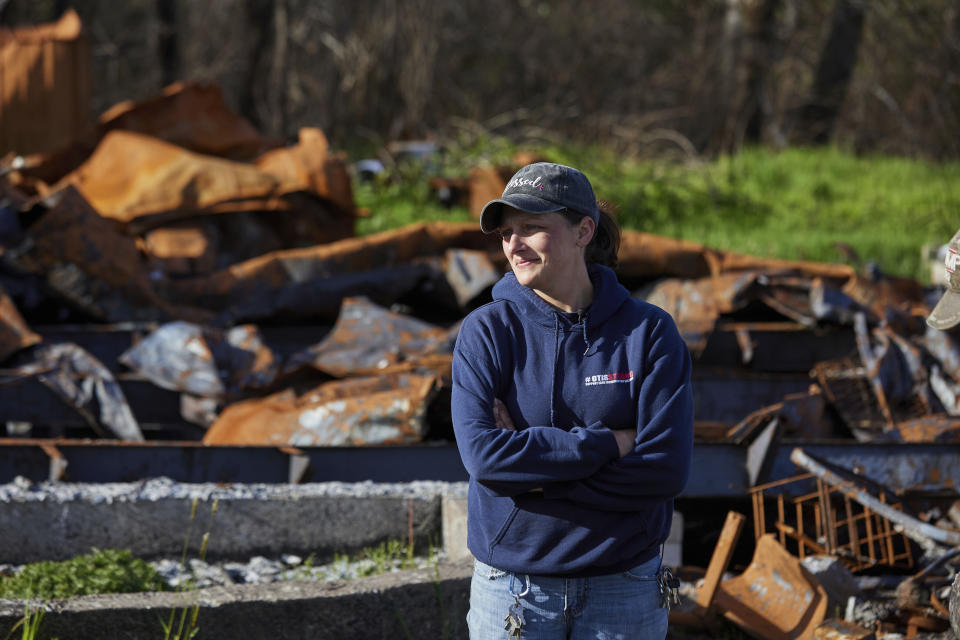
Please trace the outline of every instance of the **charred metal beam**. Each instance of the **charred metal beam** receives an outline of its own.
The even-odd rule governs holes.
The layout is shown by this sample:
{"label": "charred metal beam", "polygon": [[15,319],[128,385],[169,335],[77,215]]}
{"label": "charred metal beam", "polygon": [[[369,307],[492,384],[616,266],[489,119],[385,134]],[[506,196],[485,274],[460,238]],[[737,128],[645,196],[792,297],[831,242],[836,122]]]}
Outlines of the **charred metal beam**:
{"label": "charred metal beam", "polygon": [[800,467],[816,475],[829,484],[841,489],[850,498],[888,519],[903,528],[905,534],[926,548],[931,547],[931,543],[936,543],[953,546],[960,546],[960,533],[944,529],[921,521],[879,500],[852,480],[847,479],[832,471],[798,447],[791,452],[790,459]]}

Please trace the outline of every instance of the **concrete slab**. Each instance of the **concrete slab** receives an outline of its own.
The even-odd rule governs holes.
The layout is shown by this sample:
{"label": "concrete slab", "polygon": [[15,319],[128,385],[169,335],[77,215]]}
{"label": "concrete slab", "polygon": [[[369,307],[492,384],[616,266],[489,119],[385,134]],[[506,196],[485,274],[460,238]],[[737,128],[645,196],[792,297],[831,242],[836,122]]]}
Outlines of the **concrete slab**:
{"label": "concrete slab", "polygon": [[[369,483],[325,483],[314,485],[187,485],[161,480],[136,483],[101,485],[74,485],[59,483],[0,485],[0,563],[22,564],[33,561],[67,559],[90,551],[91,547],[129,549],[134,556],[145,558],[180,556],[189,534],[188,556],[197,554],[203,534],[210,531],[207,559],[245,559],[255,555],[278,557],[282,552],[325,559],[337,552],[350,552],[388,540],[407,541],[411,536],[420,550],[441,541],[441,499],[444,483],[432,482],[380,485]],[[194,499],[198,504],[191,524]]]}
{"label": "concrete slab", "polygon": [[[158,593],[85,596],[46,603],[47,610],[41,622],[40,637],[97,638],[101,640],[130,640],[163,636],[161,620],[166,620],[171,612],[199,604],[198,639],[243,638],[247,640],[275,640],[279,638],[350,638],[355,640],[409,638],[465,638],[467,634],[465,618],[469,604],[469,589],[472,564],[441,564],[434,569],[406,571],[335,583],[295,582],[210,588],[182,594]],[[4,637],[23,615],[24,603],[0,600],[0,637]]]}

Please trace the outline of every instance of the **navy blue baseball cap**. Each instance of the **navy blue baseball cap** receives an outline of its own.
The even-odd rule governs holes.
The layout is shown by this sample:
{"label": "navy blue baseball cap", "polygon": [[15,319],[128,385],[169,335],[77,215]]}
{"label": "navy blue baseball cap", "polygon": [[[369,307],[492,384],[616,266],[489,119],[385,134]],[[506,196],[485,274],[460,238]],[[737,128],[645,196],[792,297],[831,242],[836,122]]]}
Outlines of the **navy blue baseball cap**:
{"label": "navy blue baseball cap", "polygon": [[599,212],[592,186],[584,174],[576,169],[567,166],[551,163],[541,162],[524,166],[516,172],[506,186],[501,197],[487,203],[482,209],[480,218],[481,230],[485,233],[491,233],[500,226],[504,205],[524,212],[538,214],[569,210],[588,216],[597,224]]}

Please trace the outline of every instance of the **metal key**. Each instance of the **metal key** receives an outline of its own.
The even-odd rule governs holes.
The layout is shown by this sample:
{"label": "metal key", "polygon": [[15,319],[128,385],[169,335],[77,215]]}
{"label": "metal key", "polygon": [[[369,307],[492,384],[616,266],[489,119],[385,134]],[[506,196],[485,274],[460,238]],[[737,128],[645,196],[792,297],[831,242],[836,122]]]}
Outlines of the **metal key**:
{"label": "metal key", "polygon": [[661,600],[660,606],[667,609],[669,611],[672,605],[681,603],[678,590],[680,586],[680,581],[674,576],[669,568],[664,567],[658,575],[657,580],[660,592]]}
{"label": "metal key", "polygon": [[516,574],[511,574],[509,589],[510,594],[514,595],[515,601],[511,606],[505,619],[505,630],[507,630],[509,636],[518,639],[522,637],[522,629],[524,622],[522,608],[520,598],[530,592],[530,579],[528,575],[524,576],[525,580],[525,587],[523,591],[518,594],[514,589],[514,583],[516,578]]}
{"label": "metal key", "polygon": [[521,638],[523,623],[522,607],[520,606],[519,596],[515,595],[515,603],[510,608],[505,620],[505,629],[511,637],[517,638]]}

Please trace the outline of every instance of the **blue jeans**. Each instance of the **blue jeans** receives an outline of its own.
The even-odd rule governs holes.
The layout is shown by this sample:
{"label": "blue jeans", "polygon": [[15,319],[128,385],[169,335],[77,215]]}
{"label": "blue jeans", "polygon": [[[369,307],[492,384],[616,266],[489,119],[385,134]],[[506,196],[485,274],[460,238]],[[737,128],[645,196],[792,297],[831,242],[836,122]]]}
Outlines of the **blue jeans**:
{"label": "blue jeans", "polygon": [[[664,640],[668,626],[668,611],[661,607],[657,575],[661,559],[657,556],[643,564],[621,573],[587,578],[571,578],[517,574],[513,578],[513,592],[520,594],[529,586],[529,591],[520,598],[524,622],[521,636],[525,640]],[[515,600],[510,591],[512,575],[475,560],[467,621],[471,640],[507,639],[508,635],[503,622]]]}

